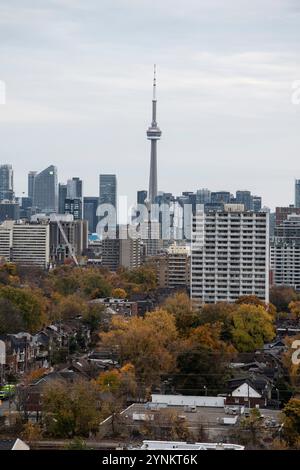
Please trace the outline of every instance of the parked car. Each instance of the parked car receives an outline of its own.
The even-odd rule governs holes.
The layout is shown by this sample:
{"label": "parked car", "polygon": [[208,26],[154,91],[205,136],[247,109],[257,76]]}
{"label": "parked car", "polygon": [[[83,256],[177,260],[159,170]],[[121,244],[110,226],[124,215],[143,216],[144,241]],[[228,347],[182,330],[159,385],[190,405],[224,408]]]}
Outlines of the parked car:
{"label": "parked car", "polygon": [[16,386],[12,384],[7,384],[0,387],[0,399],[6,399],[14,395],[16,390]]}

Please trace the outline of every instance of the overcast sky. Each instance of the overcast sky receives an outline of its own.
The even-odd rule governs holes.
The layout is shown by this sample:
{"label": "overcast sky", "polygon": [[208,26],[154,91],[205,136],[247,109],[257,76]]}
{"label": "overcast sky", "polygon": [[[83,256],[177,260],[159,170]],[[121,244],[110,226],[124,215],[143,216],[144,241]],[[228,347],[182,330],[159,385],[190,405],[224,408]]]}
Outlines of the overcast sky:
{"label": "overcast sky", "polygon": [[153,62],[157,64],[158,92],[158,121],[163,133],[158,146],[158,169],[159,189],[175,193],[206,187],[215,190],[249,189],[254,193],[262,195],[264,204],[271,207],[293,203],[294,177],[300,177],[300,106],[291,103],[293,81],[300,80],[300,0],[0,0],[0,79],[6,83],[6,105],[0,105],[0,119],[1,163],[12,163],[15,171],[15,188],[17,195],[27,191],[27,171],[41,170],[50,164],[57,165],[61,183],[73,176],[83,177],[86,195],[98,195],[98,173],[117,173],[120,193],[133,199],[137,189],[148,188],[150,145],[145,133],[151,117],[151,95]]}

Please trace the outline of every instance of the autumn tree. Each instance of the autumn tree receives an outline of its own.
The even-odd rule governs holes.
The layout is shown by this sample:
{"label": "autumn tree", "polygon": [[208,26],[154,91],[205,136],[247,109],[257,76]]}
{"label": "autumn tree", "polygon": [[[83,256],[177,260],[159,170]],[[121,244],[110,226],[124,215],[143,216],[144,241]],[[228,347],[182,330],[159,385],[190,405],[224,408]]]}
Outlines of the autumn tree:
{"label": "autumn tree", "polygon": [[123,420],[120,413],[126,405],[127,401],[135,398],[137,390],[137,386],[134,365],[127,363],[120,369],[113,369],[100,373],[94,383],[97,390],[101,393],[100,398],[102,401],[102,413],[104,417],[110,417],[111,431],[112,435],[116,435],[123,431]]}
{"label": "autumn tree", "polygon": [[20,308],[13,304],[11,300],[4,298],[0,298],[0,334],[10,334],[17,333],[23,330],[25,326],[25,322],[23,321],[23,317]]}
{"label": "autumn tree", "polygon": [[232,325],[232,312],[236,306],[225,302],[219,302],[215,304],[206,304],[201,308],[199,316],[199,321],[201,325],[206,324],[210,324],[219,323],[221,326],[220,339],[226,341],[231,341],[232,337],[231,331]]}
{"label": "autumn tree", "polygon": [[53,437],[60,438],[72,438],[75,436],[88,436],[92,432],[97,432],[100,419],[100,412],[98,404],[98,395],[94,386],[83,381],[79,381],[74,383],[66,383],[61,381],[57,381],[49,385],[44,389],[42,398],[43,420],[47,434]]}
{"label": "autumn tree", "polygon": [[110,331],[106,333],[101,333],[100,337],[103,345],[113,349],[118,352],[122,364],[129,362],[134,365],[137,378],[145,384],[151,384],[158,381],[161,374],[168,371],[172,370],[175,365],[175,358],[177,333],[174,316],[163,310],[157,310],[153,312],[146,314],[144,318],[138,317],[133,317],[128,320],[120,317],[113,318]]}
{"label": "autumn tree", "polygon": [[39,423],[33,423],[32,421],[28,421],[28,422],[24,424],[24,427],[21,436],[29,445],[30,446],[36,442],[42,439],[42,429]]}
{"label": "autumn tree", "polygon": [[203,324],[207,323],[212,324],[218,322],[221,326],[220,338],[228,343],[233,345],[239,352],[250,352],[263,347],[263,343],[271,341],[275,337],[274,316],[266,310],[265,306],[259,305],[252,303],[245,304],[241,303],[232,304],[220,302],[214,305],[205,305],[200,312],[200,322]]}
{"label": "autumn tree", "polygon": [[53,292],[54,291],[64,296],[75,294],[79,289],[80,285],[80,281],[75,274],[74,270],[75,269],[69,266],[61,266],[54,269],[49,275],[46,282],[46,288]]}
{"label": "autumn tree", "polygon": [[112,287],[105,277],[102,273],[94,269],[88,270],[83,270],[81,274],[81,290],[85,297],[90,299],[94,299],[104,297],[110,297],[112,292]]}
{"label": "autumn tree", "polygon": [[121,385],[121,375],[119,371],[120,370],[115,369],[107,371],[103,372],[99,375],[99,376],[95,381],[96,386],[99,388],[100,392],[104,393],[105,392],[109,392],[113,394],[119,392]]}
{"label": "autumn tree", "polygon": [[157,286],[156,273],[152,266],[144,265],[140,267],[128,270],[123,268],[124,269],[119,270],[119,278],[125,282],[124,288],[128,291],[141,292],[149,292],[154,290]]}
{"label": "autumn tree", "polygon": [[182,342],[177,359],[177,372],[173,377],[173,383],[178,391],[184,394],[199,395],[208,394],[215,395],[224,391],[225,384],[226,380],[229,376],[229,366],[230,360],[235,356],[235,351],[233,347],[225,342],[221,339],[221,323],[215,323],[213,324],[204,324],[192,330],[186,340]]}
{"label": "autumn tree", "polygon": [[292,398],[288,402],[283,409],[283,436],[290,446],[295,446],[299,447],[300,441],[300,399],[296,398]]}
{"label": "autumn tree", "polygon": [[300,317],[300,302],[299,300],[297,301],[291,301],[288,306],[288,308],[291,313],[293,317],[293,318],[298,320]]}
{"label": "autumn tree", "polygon": [[273,320],[274,322],[273,316],[266,311],[264,307],[260,306],[241,304],[232,312],[232,344],[239,352],[250,352],[263,347],[264,343],[269,342],[275,337],[275,330]]}
{"label": "autumn tree", "polygon": [[19,285],[29,285],[33,287],[43,288],[44,282],[49,273],[42,268],[38,266],[26,266],[17,264],[16,267],[16,274],[14,274],[19,281]]}
{"label": "autumn tree", "polygon": [[199,324],[199,314],[193,310],[192,306],[191,301],[187,294],[183,292],[181,292],[167,298],[164,303],[162,308],[173,315],[175,316],[176,326],[180,334],[185,335],[189,332],[189,330]]}
{"label": "autumn tree", "polygon": [[276,311],[276,307],[271,303],[267,304],[256,296],[254,295],[243,295],[238,298],[235,302],[237,304],[243,304],[250,305],[261,306],[272,315],[274,315],[275,317]]}
{"label": "autumn tree", "polygon": [[113,289],[112,293],[112,297],[120,299],[125,299],[127,296],[126,290],[122,288],[116,288],[114,289]]}
{"label": "autumn tree", "polygon": [[86,301],[79,296],[74,294],[62,298],[57,308],[58,312],[58,318],[65,320],[75,318],[79,316],[85,317],[88,311],[88,307]]}
{"label": "autumn tree", "polygon": [[31,332],[36,332],[46,323],[47,319],[48,300],[47,300],[38,289],[21,288],[17,288],[9,286],[0,288],[0,299],[6,299],[17,309],[21,312],[24,329]]}
{"label": "autumn tree", "polygon": [[128,397],[135,397],[137,387],[135,374],[135,370],[133,364],[128,363],[119,369],[114,369],[110,370],[100,373],[98,377],[95,381],[95,383],[100,392],[109,392],[116,397],[123,399],[125,402]]}
{"label": "autumn tree", "polygon": [[262,429],[263,431],[262,423],[261,414],[258,408],[254,408],[250,410],[250,416],[242,418],[239,424],[239,428],[238,432],[241,437],[242,434],[242,439],[249,445],[251,442],[251,445],[256,447],[261,445],[262,441]]}
{"label": "autumn tree", "polygon": [[17,268],[15,264],[13,263],[7,262],[3,262],[5,263],[0,264],[0,285],[10,285],[16,287],[20,284],[20,279],[17,272]]}
{"label": "autumn tree", "polygon": [[288,286],[273,286],[270,290],[270,302],[275,305],[278,311],[288,311],[288,305],[289,305],[291,301],[295,301],[299,298],[296,292],[292,287]]}
{"label": "autumn tree", "polygon": [[93,333],[97,331],[100,327],[103,322],[105,317],[104,313],[105,309],[104,305],[103,305],[99,303],[89,303],[86,310],[84,310],[83,315],[83,323],[87,325],[90,329],[91,333]]}

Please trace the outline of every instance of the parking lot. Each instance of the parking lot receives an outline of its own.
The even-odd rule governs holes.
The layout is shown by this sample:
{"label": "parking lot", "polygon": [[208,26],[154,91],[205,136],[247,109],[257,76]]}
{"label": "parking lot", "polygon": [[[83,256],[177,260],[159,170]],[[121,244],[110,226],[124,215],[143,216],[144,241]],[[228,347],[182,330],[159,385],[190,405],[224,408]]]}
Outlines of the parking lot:
{"label": "parking lot", "polygon": [[[197,435],[201,426],[211,440],[215,439],[218,440],[222,439],[227,433],[233,429],[235,425],[231,424],[227,425],[223,423],[224,418],[235,417],[234,415],[225,413],[224,408],[208,407],[197,407],[195,412],[186,411],[183,406],[169,406],[160,409],[163,410],[172,410],[186,423],[190,431]],[[129,426],[142,426],[144,421],[148,419],[151,420],[159,410],[147,409],[144,405],[138,404],[134,404],[122,413]],[[272,423],[273,427],[279,426],[279,420],[280,410],[260,409],[262,419],[264,424]],[[241,414],[236,415],[236,425],[241,418]]]}

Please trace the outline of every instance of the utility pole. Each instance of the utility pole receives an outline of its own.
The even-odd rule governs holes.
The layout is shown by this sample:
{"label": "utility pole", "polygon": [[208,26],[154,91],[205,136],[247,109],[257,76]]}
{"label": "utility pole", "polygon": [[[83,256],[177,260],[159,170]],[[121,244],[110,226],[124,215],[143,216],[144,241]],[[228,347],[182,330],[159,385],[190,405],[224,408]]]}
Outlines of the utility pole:
{"label": "utility pole", "polygon": [[11,428],[11,388],[9,385],[9,425]]}
{"label": "utility pole", "polygon": [[248,387],[248,406],[249,412],[251,408],[250,403],[250,393],[249,386],[250,388],[249,383],[247,383]]}

